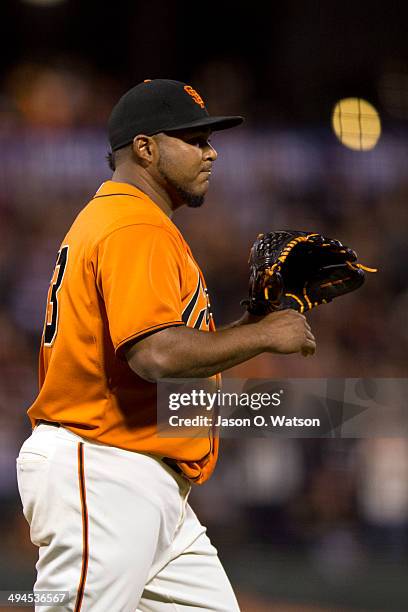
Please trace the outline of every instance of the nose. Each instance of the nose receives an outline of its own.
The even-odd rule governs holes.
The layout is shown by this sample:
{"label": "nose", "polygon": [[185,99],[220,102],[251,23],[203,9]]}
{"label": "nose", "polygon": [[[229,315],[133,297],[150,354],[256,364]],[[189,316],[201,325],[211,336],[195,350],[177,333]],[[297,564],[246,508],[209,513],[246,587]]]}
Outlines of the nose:
{"label": "nose", "polygon": [[209,143],[208,142],[204,152],[204,160],[209,160],[213,162],[217,159],[218,155],[216,149],[215,151],[214,147]]}

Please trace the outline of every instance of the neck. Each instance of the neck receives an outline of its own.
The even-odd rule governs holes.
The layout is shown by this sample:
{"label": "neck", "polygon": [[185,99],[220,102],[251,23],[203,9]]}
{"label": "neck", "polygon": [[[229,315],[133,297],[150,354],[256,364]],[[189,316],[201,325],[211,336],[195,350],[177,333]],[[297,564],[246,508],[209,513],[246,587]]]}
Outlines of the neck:
{"label": "neck", "polygon": [[126,167],[126,164],[123,164],[115,170],[112,176],[112,181],[117,182],[127,183],[136,187],[148,196],[154,203],[160,207],[167,216],[171,218],[174,211],[171,199],[165,190],[157,182],[152,175],[147,172],[144,168],[137,169],[136,172],[132,167],[132,171]]}

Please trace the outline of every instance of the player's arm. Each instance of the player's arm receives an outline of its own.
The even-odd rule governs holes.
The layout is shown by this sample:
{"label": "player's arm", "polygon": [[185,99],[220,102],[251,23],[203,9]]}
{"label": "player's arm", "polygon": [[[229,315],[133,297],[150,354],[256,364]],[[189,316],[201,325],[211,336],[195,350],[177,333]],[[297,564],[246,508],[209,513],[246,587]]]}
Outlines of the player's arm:
{"label": "player's arm", "polygon": [[217,327],[217,331],[221,331],[234,328],[239,326],[259,322],[263,317],[251,314],[247,311],[245,311],[241,318],[228,324],[221,326]]}
{"label": "player's arm", "polygon": [[286,310],[269,314],[253,323],[243,324],[215,332],[201,331],[182,326],[166,328],[132,344],[124,352],[131,368],[141,377],[152,382],[162,378],[189,378],[210,377],[265,352],[286,354],[299,352],[306,356],[315,352],[316,345],[314,337],[304,316],[293,310]]}

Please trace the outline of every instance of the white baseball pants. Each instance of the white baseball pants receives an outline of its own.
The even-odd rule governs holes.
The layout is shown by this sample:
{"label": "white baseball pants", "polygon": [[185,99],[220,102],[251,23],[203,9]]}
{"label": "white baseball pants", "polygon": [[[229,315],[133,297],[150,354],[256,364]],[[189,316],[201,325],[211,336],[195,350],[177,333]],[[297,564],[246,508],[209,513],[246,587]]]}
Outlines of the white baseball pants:
{"label": "white baseball pants", "polygon": [[190,485],[187,480],[157,458],[88,441],[64,428],[40,423],[22,446],[17,462],[18,483],[24,514],[30,526],[31,541],[39,548],[35,591],[70,591],[69,604],[63,606],[41,605],[36,607],[36,612],[190,612],[194,611],[239,612],[237,601],[216,551],[187,501]]}

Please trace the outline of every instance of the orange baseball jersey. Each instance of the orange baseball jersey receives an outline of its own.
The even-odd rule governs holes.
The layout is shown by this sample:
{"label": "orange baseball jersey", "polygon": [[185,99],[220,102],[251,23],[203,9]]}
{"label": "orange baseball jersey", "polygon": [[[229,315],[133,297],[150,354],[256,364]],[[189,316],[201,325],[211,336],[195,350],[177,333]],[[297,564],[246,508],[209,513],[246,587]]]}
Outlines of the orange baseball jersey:
{"label": "orange baseball jersey", "polygon": [[184,325],[206,331],[214,330],[207,289],[201,272],[180,232],[168,217],[146,194],[130,184],[107,181],[100,188],[94,197],[80,213],[62,242],[48,294],[46,317],[39,356],[39,394],[28,412],[33,427],[38,419],[57,422],[79,435],[110,445],[133,451],[140,451],[174,459],[189,478],[198,483],[204,482],[213,471],[218,453],[218,436],[210,431],[207,438],[162,438],[156,435],[156,385],[140,378],[130,368],[123,354],[123,347],[129,342],[166,327]]}

